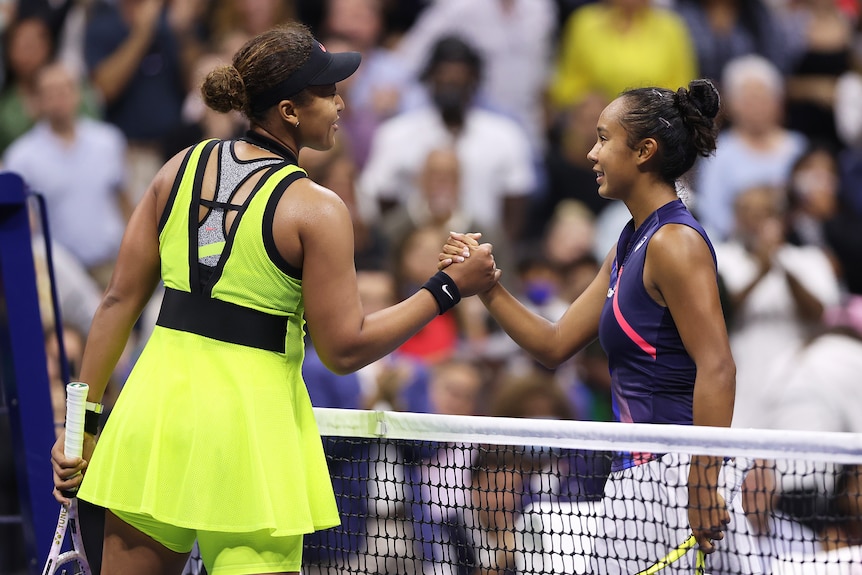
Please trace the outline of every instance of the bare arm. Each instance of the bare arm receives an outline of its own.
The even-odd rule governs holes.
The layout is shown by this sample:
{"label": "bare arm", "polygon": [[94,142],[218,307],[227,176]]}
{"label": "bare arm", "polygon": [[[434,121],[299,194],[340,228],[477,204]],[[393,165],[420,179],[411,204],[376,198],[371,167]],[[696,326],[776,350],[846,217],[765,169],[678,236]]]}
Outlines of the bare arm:
{"label": "bare arm", "polygon": [[[160,189],[168,189],[181,159],[179,154],[161,169],[130,218],[119,252],[112,277],[93,319],[83,355],[80,380],[89,384],[88,401],[100,403],[110,378],[125,347],[132,329],[152,295],[160,277],[160,264],[158,238],[159,194]],[[95,446],[95,438],[86,433],[82,458],[68,459],[63,454],[65,431],[60,434],[51,451],[54,472],[55,498],[64,505],[68,500],[60,494],[60,490],[71,490],[79,485],[82,478],[78,473],[85,469]]]}
{"label": "bare arm", "polygon": [[115,101],[125,89],[129,82],[136,72],[152,41],[159,23],[159,19],[165,0],[145,0],[138,6],[134,7],[129,35],[121,45],[109,56],[97,65],[93,72],[93,82],[108,104]]}
{"label": "bare arm", "polygon": [[132,329],[152,295],[160,277],[160,264],[158,234],[158,223],[159,215],[157,190],[161,187],[167,187],[177,169],[177,163],[173,160],[159,172],[132,215],[123,238],[111,280],[94,317],[84,352],[80,378],[90,386],[88,401],[100,401],[113,371],[126,345]]}
{"label": "bare arm", "polygon": [[538,361],[547,367],[554,368],[591,342],[597,337],[600,314],[607,292],[610,279],[610,269],[613,256],[613,250],[607,257],[597,276],[557,322],[550,321],[530,311],[500,284],[496,284],[489,291],[479,294],[489,312],[512,339]]}
{"label": "bare arm", "polygon": [[[430,293],[423,289],[398,304],[368,315],[363,311],[358,292],[353,256],[354,252],[352,225],[348,209],[336,194],[304,178],[290,187],[289,202],[282,201],[277,211],[275,226],[276,244],[289,262],[296,262],[301,258],[303,273],[303,293],[308,330],[321,359],[328,368],[337,373],[351,372],[390,353],[432,320],[438,313],[437,303]],[[467,262],[446,270],[465,298],[491,286],[499,275],[490,252],[492,246],[484,245]]]}
{"label": "bare arm", "polygon": [[784,269],[785,277],[796,307],[796,311],[799,318],[806,321],[818,321],[822,316],[824,311],[824,307],[821,301],[815,296],[799,281],[795,275],[788,270]]}
{"label": "bare arm", "polygon": [[[731,423],[735,391],[735,369],[720,303],[715,268],[708,246],[698,232],[688,226],[672,224],[661,227],[649,244],[644,274],[644,285],[657,301],[667,306],[680,334],[681,340],[697,369],[694,391],[693,421],[695,425],[728,427]],[[689,517],[693,531],[702,549],[707,552],[713,552],[712,539],[721,539],[723,530],[730,517],[717,491],[718,475],[721,464],[721,457],[693,456],[689,479]]]}

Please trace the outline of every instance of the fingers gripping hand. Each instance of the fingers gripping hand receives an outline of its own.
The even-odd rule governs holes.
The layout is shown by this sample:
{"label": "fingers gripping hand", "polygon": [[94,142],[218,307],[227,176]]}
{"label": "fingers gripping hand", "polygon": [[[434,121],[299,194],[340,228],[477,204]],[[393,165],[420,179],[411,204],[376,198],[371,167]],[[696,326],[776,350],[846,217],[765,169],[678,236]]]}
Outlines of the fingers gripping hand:
{"label": "fingers gripping hand", "polygon": [[450,232],[450,235],[438,258],[438,270],[442,270],[454,263],[463,263],[469,256],[472,249],[478,248],[479,244],[478,241],[481,237],[481,233],[464,233]]}
{"label": "fingers gripping hand", "polygon": [[91,436],[85,435],[83,458],[67,458],[64,453],[65,431],[63,431],[57,439],[51,451],[54,487],[53,494],[56,500],[63,505],[68,505],[70,500],[61,493],[75,491],[80,485],[83,479],[83,475],[88,465],[88,461],[96,440]]}
{"label": "fingers gripping hand", "polygon": [[491,245],[486,243],[470,249],[470,255],[462,263],[458,263],[449,267],[446,272],[455,282],[462,296],[467,297],[490,289],[498,280],[502,272],[496,268]]}
{"label": "fingers gripping hand", "polygon": [[[700,548],[707,554],[713,553],[716,549],[714,542],[722,540],[730,520],[730,516],[724,499],[718,492],[713,490],[712,493],[699,493],[697,498],[689,503],[689,519],[691,527]],[[709,491],[698,488],[698,492]]]}

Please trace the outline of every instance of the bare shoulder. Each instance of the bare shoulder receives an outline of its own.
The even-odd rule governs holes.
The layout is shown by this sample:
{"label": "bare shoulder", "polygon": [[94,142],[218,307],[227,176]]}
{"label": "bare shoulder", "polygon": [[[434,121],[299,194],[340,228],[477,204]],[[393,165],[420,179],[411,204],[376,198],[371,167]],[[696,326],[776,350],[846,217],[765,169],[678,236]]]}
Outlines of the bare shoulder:
{"label": "bare shoulder", "polygon": [[173,184],[178,174],[189,151],[194,146],[190,146],[178,152],[168,160],[164,164],[157,173],[154,179],[154,183],[157,191],[163,188],[167,185],[169,190]]}
{"label": "bare shoulder", "polygon": [[282,196],[278,209],[282,215],[313,224],[332,219],[339,220],[346,217],[349,221],[349,211],[343,200],[336,193],[306,177],[298,179],[288,187],[286,193]]}
{"label": "bare shoulder", "polygon": [[663,268],[670,268],[675,267],[690,268],[695,265],[704,264],[714,267],[711,252],[703,236],[696,230],[688,225],[672,223],[663,225],[651,238],[648,250],[648,257],[650,262]]}

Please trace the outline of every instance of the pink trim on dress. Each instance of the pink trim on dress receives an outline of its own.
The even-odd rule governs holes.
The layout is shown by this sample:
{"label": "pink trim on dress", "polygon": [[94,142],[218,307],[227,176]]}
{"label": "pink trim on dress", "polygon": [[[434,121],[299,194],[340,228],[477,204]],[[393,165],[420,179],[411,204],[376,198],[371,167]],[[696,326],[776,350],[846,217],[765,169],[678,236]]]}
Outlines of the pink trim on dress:
{"label": "pink trim on dress", "polygon": [[634,330],[624,317],[618,305],[618,295],[622,277],[623,267],[620,267],[617,278],[616,288],[613,295],[613,309],[615,318],[622,329],[627,336],[646,353],[655,360],[657,355],[656,348],[650,344]]}

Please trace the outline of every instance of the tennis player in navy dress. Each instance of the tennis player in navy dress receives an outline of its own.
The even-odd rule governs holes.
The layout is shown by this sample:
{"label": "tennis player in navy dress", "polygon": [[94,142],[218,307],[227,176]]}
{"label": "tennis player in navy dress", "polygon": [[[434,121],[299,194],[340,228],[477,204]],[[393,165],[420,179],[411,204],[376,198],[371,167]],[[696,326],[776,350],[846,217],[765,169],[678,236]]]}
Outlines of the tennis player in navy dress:
{"label": "tennis player in navy dress", "polygon": [[[692,168],[698,156],[707,156],[715,150],[720,95],[709,80],[698,80],[676,91],[660,88],[642,88],[626,91],[605,108],[597,123],[597,142],[587,156],[593,163],[600,196],[624,202],[632,217],[593,281],[556,323],[530,312],[499,283],[479,296],[493,317],[516,342],[541,363],[553,369],[598,337],[609,358],[615,416],[622,423],[674,424],[728,427],[732,419],[736,375],[719,298],[715,253],[705,232],[677,195],[677,181]],[[761,569],[756,546],[738,499],[729,505],[721,494],[723,458],[679,454],[617,453],[605,489],[603,510],[593,543],[593,574],[639,573],[649,568],[693,535],[699,549],[708,555],[708,573],[759,573]],[[439,257],[441,269],[468,259],[478,242],[474,234],[452,234]],[[694,573],[695,551],[664,568],[662,573]]]}

